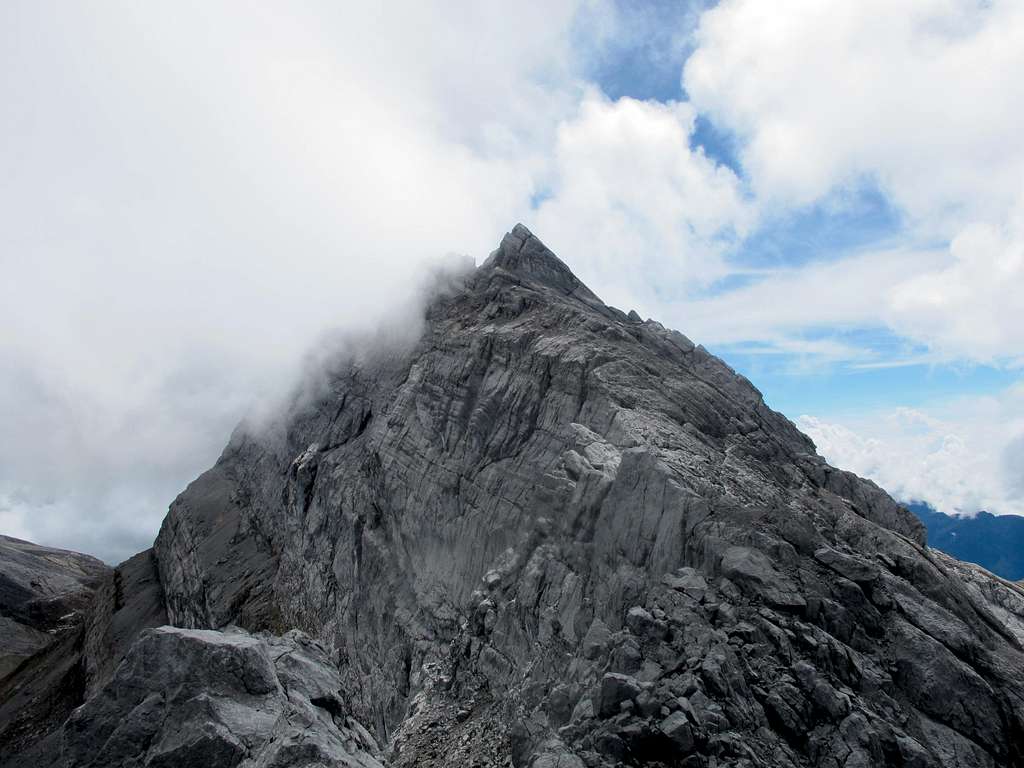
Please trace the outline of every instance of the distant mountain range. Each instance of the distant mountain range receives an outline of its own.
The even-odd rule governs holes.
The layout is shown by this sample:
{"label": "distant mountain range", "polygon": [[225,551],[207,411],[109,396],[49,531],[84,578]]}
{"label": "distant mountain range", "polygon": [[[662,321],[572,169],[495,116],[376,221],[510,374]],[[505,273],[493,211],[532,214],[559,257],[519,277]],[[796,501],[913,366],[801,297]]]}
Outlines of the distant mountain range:
{"label": "distant mountain range", "polygon": [[1004,578],[1015,581],[1024,579],[1024,518],[1012,515],[998,516],[982,511],[972,518],[952,516],[937,511],[929,505],[920,503],[909,503],[907,507],[920,518],[927,528],[929,545],[961,560],[975,563]]}

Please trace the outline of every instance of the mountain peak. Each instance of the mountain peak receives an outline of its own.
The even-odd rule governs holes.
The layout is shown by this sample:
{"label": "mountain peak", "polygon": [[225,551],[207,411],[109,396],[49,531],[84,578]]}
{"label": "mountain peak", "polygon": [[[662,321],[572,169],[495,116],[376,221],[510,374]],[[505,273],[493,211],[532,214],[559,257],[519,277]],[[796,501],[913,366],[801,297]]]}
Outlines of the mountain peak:
{"label": "mountain peak", "polygon": [[483,264],[482,268],[500,268],[526,279],[536,282],[570,293],[575,293],[582,290],[590,298],[596,298],[574,274],[571,269],[522,223],[517,223],[502,239],[498,247]]}
{"label": "mountain peak", "polygon": [[[685,337],[600,303],[530,231],[519,224],[473,276],[432,304],[416,345],[333,374],[304,406],[282,414],[280,429],[248,429],[173,502],[153,548],[111,571],[87,599],[41,623],[37,606],[52,606],[39,566],[29,570],[0,543],[0,764],[12,768],[149,768],[174,764],[237,765],[243,744],[246,764],[298,768],[314,763],[371,768],[498,766],[811,766],[1024,767],[1024,589],[928,549],[921,523],[874,484],[828,466],[791,422],[766,406],[750,382]],[[12,596],[25,623],[7,621]]]}

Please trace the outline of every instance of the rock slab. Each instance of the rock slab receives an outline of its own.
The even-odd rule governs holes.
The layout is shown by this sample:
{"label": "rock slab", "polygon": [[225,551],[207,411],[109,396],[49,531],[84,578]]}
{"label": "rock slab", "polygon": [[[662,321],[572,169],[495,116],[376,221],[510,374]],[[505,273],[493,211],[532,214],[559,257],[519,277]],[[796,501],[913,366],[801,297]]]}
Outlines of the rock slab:
{"label": "rock slab", "polygon": [[239,630],[223,632],[162,627],[143,631],[110,681],[71,716],[63,731],[63,761],[67,768],[112,768],[201,765],[211,768],[294,768],[320,766],[343,768],[380,768],[377,743],[351,715],[337,670],[331,665],[323,648],[297,630],[280,637],[254,636]]}

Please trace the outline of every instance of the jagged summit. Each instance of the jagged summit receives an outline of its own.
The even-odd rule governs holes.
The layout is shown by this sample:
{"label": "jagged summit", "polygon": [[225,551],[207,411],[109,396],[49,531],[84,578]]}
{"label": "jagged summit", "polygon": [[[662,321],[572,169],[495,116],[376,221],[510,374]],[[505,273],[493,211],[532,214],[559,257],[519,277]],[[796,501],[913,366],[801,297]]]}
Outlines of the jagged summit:
{"label": "jagged summit", "polygon": [[481,266],[482,270],[499,268],[516,275],[578,297],[586,301],[600,303],[599,299],[576,277],[568,266],[560,259],[522,223],[517,223],[512,230],[504,235],[498,247]]}
{"label": "jagged summit", "polygon": [[[64,640],[66,677],[55,682],[30,665],[2,682],[0,700],[50,701],[60,685],[62,706],[82,705],[59,731],[57,715],[11,721],[0,704],[0,763],[21,768],[127,766],[140,768],[191,763],[242,768],[355,765],[603,768],[630,764],[700,768],[904,766],[922,768],[1024,765],[1024,590],[927,550],[921,523],[874,484],[829,466],[791,422],[768,407],[752,385],[707,351],[655,322],[641,322],[599,302],[544,245],[520,224],[476,273],[431,303],[418,344],[345,371],[275,434],[245,433],[173,502],[153,549],[110,574],[95,608]],[[185,630],[141,633],[166,608],[166,621]]]}

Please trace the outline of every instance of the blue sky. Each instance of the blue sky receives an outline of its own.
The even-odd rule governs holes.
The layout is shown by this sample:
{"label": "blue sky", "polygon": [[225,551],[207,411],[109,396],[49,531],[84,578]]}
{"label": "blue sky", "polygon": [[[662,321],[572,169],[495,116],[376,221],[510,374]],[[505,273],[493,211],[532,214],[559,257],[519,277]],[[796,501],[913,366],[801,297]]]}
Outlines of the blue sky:
{"label": "blue sky", "polygon": [[[758,385],[769,404],[795,419],[804,415],[853,423],[868,431],[884,421],[884,415],[911,408],[945,418],[932,436],[932,447],[953,436],[958,439],[977,430],[977,424],[954,425],[956,411],[966,402],[998,401],[1022,381],[1018,353],[1013,347],[977,356],[907,332],[887,319],[866,313],[863,321],[821,322],[812,317],[791,335],[805,341],[835,341],[853,353],[845,359],[803,351],[789,353],[768,340],[742,338],[708,343],[709,348]],[[886,166],[867,166],[840,180],[837,188],[794,204],[774,206],[722,254],[726,266],[721,277],[697,287],[665,280],[653,290],[665,303],[680,302],[682,295],[710,300],[756,284],[781,271],[797,273],[813,264],[840,263],[858,254],[904,248],[948,251],[957,231],[923,225],[921,214],[886,186]],[[715,3],[643,3],[618,1],[612,4],[624,32],[605,44],[587,62],[586,73],[611,102],[626,98],[659,103],[690,102],[683,74],[689,57],[699,48],[700,15]],[[742,155],[750,134],[698,106],[688,146],[736,175],[741,194],[755,199],[759,191]],[[927,500],[947,512],[970,513],[975,511],[965,497],[937,490]],[[881,478],[896,494],[919,496],[926,479],[906,481],[885,474]],[[834,434],[819,431],[817,436],[840,462],[859,463],[857,454],[834,441]],[[977,502],[1003,512],[1020,511],[1020,506],[994,492],[986,505],[981,493]],[[876,438],[872,452],[907,450],[906,442],[890,436],[891,446]],[[996,461],[1004,475],[1024,471],[1019,464]],[[952,19],[952,25],[991,22],[983,13],[972,19]],[[937,460],[926,445],[918,462],[925,464]],[[999,485],[999,479],[977,478],[977,483]],[[928,185],[932,180],[924,176],[908,181]],[[1007,308],[1005,323],[1013,323],[1016,315]],[[869,290],[863,297],[866,304],[876,300]],[[726,13],[743,4],[724,3]],[[1020,288],[1020,271],[1009,276]],[[898,3],[887,14],[902,12]],[[842,109],[825,102],[822,109]],[[858,469],[869,471],[861,460]]]}
{"label": "blue sky", "polygon": [[[692,32],[698,23],[701,10],[713,6],[713,2],[690,2],[614,0],[609,9],[615,18],[615,32],[583,62],[583,71],[586,77],[599,85],[605,94],[612,99],[627,97],[643,100],[671,101],[686,98],[680,79],[683,64],[693,49]],[[592,17],[584,12],[577,17],[575,33],[580,39],[578,45],[585,46],[593,32]],[[704,126],[708,133],[701,135],[710,151],[713,146],[726,151],[729,137],[716,135],[712,126]]]}
{"label": "blue sky", "polygon": [[306,0],[271,8],[201,3],[70,6],[15,0],[0,7],[0,205],[6,213],[0,248],[0,531],[117,560],[148,545],[174,495],[214,460],[238,419],[270,409],[332,337],[385,325],[416,334],[427,267],[452,256],[482,261],[515,221],[523,221],[605,300],[677,328],[727,360],[812,437],[829,461],[870,477],[901,498],[920,499],[943,511],[1024,514],[1024,144],[1024,6],[1015,0],[891,0],[663,2],[559,0],[504,6],[422,0],[375,5]]}
{"label": "blue sky", "polygon": [[772,407],[794,418],[805,413],[837,415],[886,407],[923,407],[959,396],[977,396],[999,393],[1020,380],[1019,372],[991,366],[973,365],[966,366],[925,364],[861,369],[840,366],[829,367],[817,372],[795,372],[787,367],[789,361],[765,361],[756,356],[732,353],[725,349],[713,350],[756,384]]}
{"label": "blue sky", "polygon": [[[1017,368],[956,359],[881,367],[886,363],[924,355],[928,349],[885,328],[822,328],[807,328],[807,336],[838,335],[856,347],[869,349],[879,354],[872,367],[834,363],[817,367],[790,355],[745,353],[745,344],[712,344],[709,348],[755,382],[772,406],[794,418],[806,412],[837,414],[892,406],[917,407],[958,396],[996,394],[1021,379]],[[759,279],[751,270],[796,269],[815,261],[839,260],[857,250],[891,247],[906,236],[902,212],[877,185],[867,179],[846,190],[841,206],[827,200],[784,210],[765,220],[728,256],[736,271],[705,289],[708,295],[723,293]],[[700,13],[716,3],[642,2],[615,0],[614,7],[626,32],[615,37],[587,62],[585,72],[609,99],[629,98],[667,103],[688,99],[680,74],[695,46],[689,34],[699,21]],[[743,178],[744,170],[737,153],[740,139],[706,115],[698,115],[689,145]]]}

